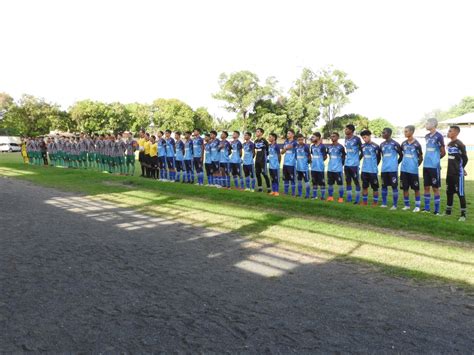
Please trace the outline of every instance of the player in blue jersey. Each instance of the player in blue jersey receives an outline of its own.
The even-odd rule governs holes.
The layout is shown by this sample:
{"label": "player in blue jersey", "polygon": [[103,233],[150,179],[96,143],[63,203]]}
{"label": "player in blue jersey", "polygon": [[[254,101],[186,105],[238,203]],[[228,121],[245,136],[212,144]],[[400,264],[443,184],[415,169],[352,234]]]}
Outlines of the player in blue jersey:
{"label": "player in blue jersey", "polygon": [[317,200],[318,196],[318,186],[320,187],[321,193],[321,200],[325,199],[326,190],[325,181],[325,160],[327,159],[328,153],[327,147],[322,143],[322,138],[320,132],[315,132],[311,137],[311,141],[312,143],[310,147],[311,155],[311,178],[313,187],[313,191],[312,198]]}
{"label": "player in blue jersey", "polygon": [[[230,168],[232,176],[234,181],[234,185],[236,189],[244,189],[244,182],[242,176],[241,170],[242,162],[242,150],[243,146],[239,139],[240,135],[240,131],[234,131],[232,136],[232,140],[230,144],[231,145]],[[239,184],[240,181],[240,186]]]}
{"label": "player in blue jersey", "polygon": [[296,164],[296,158],[295,153],[297,142],[294,138],[295,137],[295,133],[293,129],[289,129],[287,133],[287,140],[285,140],[282,151],[282,154],[284,154],[283,169],[284,193],[287,195],[289,194],[289,189],[290,183],[292,190],[292,195],[295,196],[296,190],[295,170]]}
{"label": "player in blue jersey", "polygon": [[211,130],[213,131],[210,131],[210,147],[212,167],[213,182],[215,187],[221,187],[219,183],[220,181],[220,176],[219,161],[220,157],[219,146],[220,142],[218,138],[217,137],[217,133],[215,130]]}
{"label": "player in blue jersey", "polygon": [[204,153],[205,151],[204,160],[204,165],[207,177],[207,186],[211,186],[214,184],[213,181],[212,168],[211,151],[211,147],[210,142],[211,138],[209,133],[206,133],[204,137]]}
{"label": "player in blue jersey", "polygon": [[347,198],[347,202],[352,202],[352,180],[355,186],[356,192],[355,204],[358,204],[360,201],[360,191],[361,191],[359,179],[359,171],[360,161],[362,158],[362,149],[361,151],[362,142],[360,138],[354,135],[355,127],[353,124],[348,124],[345,128],[345,140],[346,158],[344,168],[344,173],[346,182]]}
{"label": "player in blue jersey", "polygon": [[423,160],[423,155],[421,146],[414,136],[415,127],[413,125],[405,126],[404,133],[407,139],[402,143],[401,147],[403,154],[403,158],[401,163],[400,174],[401,187],[403,191],[404,199],[404,206],[403,210],[410,210],[409,189],[411,188],[415,193],[415,208],[412,212],[419,212],[421,203],[420,198],[419,174],[418,172],[419,166]]}
{"label": "player in blue jersey", "polygon": [[308,167],[311,162],[311,155],[309,147],[305,142],[305,138],[302,134],[298,134],[297,139],[298,145],[297,145],[295,154],[296,156],[296,171],[298,183],[298,197],[302,197],[303,186],[302,182],[305,181],[305,197],[306,199],[310,197],[310,191],[309,174]]}
{"label": "player in blue jersey", "polygon": [[181,182],[181,174],[183,174],[183,180],[184,178],[184,163],[185,147],[184,143],[181,139],[181,133],[182,132],[179,131],[175,132],[175,160],[176,176],[175,181],[179,182],[180,180]]}
{"label": "player in blue jersey", "polygon": [[201,131],[199,128],[195,128],[193,132],[193,163],[196,174],[197,175],[198,185],[203,185],[204,183],[203,160],[204,162],[204,141],[201,137]]}
{"label": "player in blue jersey", "polygon": [[380,147],[375,143],[371,141],[371,131],[366,129],[360,133],[363,141],[362,147],[363,159],[361,171],[362,187],[362,193],[363,205],[367,205],[368,201],[368,188],[371,187],[373,191],[373,202],[372,206],[377,206],[379,197],[378,165],[379,165],[381,158],[381,154]]}
{"label": "player in blue jersey", "polygon": [[271,195],[275,196],[279,196],[279,184],[280,164],[281,160],[280,149],[277,143],[277,135],[274,133],[270,133],[268,137],[269,146],[268,148],[269,152],[268,159],[268,168],[271,181],[272,185],[272,190]]}
{"label": "player in blue jersey", "polygon": [[185,140],[184,144],[185,148],[184,153],[184,164],[185,172],[183,180],[183,182],[188,183],[194,183],[193,159],[193,143],[191,137],[191,132],[186,130],[185,135]]}
{"label": "player in blue jersey", "polygon": [[389,185],[392,189],[392,195],[393,205],[390,210],[396,210],[398,205],[398,167],[403,157],[403,153],[400,144],[391,138],[392,136],[392,128],[384,128],[382,132],[382,137],[386,140],[381,143],[380,148],[382,156],[382,166],[381,170],[382,188],[382,203],[381,207],[387,208],[388,189]]}
{"label": "player in blue jersey", "polygon": [[227,139],[228,137],[228,131],[221,131],[221,139],[218,147],[219,153],[219,161],[220,177],[218,182],[221,187],[230,188],[230,157],[231,148],[230,144]]}
{"label": "player in blue jersey", "polygon": [[168,173],[166,177],[170,182],[175,182],[176,177],[175,156],[175,141],[171,136],[171,130],[167,129],[165,132],[166,148],[166,159],[168,171]]}
{"label": "player in blue jersey", "polygon": [[430,132],[425,136],[426,146],[425,155],[423,165],[424,198],[424,212],[430,212],[431,197],[430,188],[432,188],[434,197],[434,214],[439,216],[440,204],[440,191],[441,183],[440,172],[441,168],[440,161],[446,154],[443,136],[437,129],[438,121],[434,117],[427,120],[425,127]]}
{"label": "player in blue jersey", "polygon": [[343,197],[344,193],[343,180],[343,168],[346,156],[346,154],[344,146],[338,143],[339,137],[339,132],[333,132],[330,137],[332,143],[327,146],[328,150],[329,159],[327,171],[328,195],[327,202],[334,201],[333,194],[334,189],[332,188],[335,182],[339,187],[339,197],[338,202],[340,203],[344,202]]}
{"label": "player in blue jersey", "polygon": [[255,144],[251,141],[252,134],[249,132],[244,133],[243,154],[243,168],[245,179],[245,191],[254,191],[256,183],[255,175],[254,170]]}
{"label": "player in blue jersey", "polygon": [[167,178],[166,163],[166,141],[163,137],[164,134],[162,130],[157,133],[157,137],[158,155],[159,181],[167,181],[166,176]]}

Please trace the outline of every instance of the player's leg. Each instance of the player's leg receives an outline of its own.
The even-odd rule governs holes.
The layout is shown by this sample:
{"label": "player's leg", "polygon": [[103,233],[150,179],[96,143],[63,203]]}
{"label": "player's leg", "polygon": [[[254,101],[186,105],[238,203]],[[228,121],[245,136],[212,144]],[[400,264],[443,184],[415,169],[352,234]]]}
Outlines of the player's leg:
{"label": "player's leg", "polygon": [[261,177],[262,171],[262,167],[260,162],[256,161],[255,164],[255,171],[257,182],[257,190],[258,192],[262,192],[263,191],[262,184],[262,175]]}
{"label": "player's leg", "polygon": [[308,170],[304,172],[304,176],[303,176],[305,184],[305,199],[309,199],[310,195],[311,186],[310,183],[309,175],[309,171]]}
{"label": "player's leg", "polygon": [[410,185],[409,178],[409,174],[405,172],[401,172],[400,177],[400,188],[401,188],[403,192],[403,196],[404,204],[403,210],[408,210],[410,209],[409,190]]}
{"label": "player's leg", "polygon": [[431,171],[432,169],[427,168],[423,168],[423,174],[424,194],[424,212],[430,212],[431,195],[430,190],[431,185],[432,187],[432,182],[431,180],[432,176]]}
{"label": "player's leg", "polygon": [[387,172],[382,172],[381,175],[382,185],[381,192],[382,198],[382,202],[381,207],[385,208],[387,207],[388,199],[388,195],[389,177],[389,173]]}
{"label": "player's leg", "polygon": [[317,176],[318,184],[320,188],[321,192],[321,200],[325,200],[326,196],[326,185],[325,180],[324,171],[322,172],[317,172]]}
{"label": "player's leg", "polygon": [[370,184],[370,181],[369,174],[365,172],[362,172],[361,176],[362,182],[362,203],[363,205],[367,205],[368,203],[368,188]]}
{"label": "player's leg", "polygon": [[303,178],[304,173],[302,171],[298,171],[296,172],[297,182],[297,196],[300,197],[302,196],[302,181],[304,177]]}
{"label": "player's leg", "polygon": [[466,220],[467,212],[467,205],[464,188],[464,175],[460,175],[459,178],[459,185],[458,194],[460,202],[461,214],[459,221],[464,221]]}
{"label": "player's leg", "polygon": [[311,178],[313,189],[312,197],[313,199],[317,199],[318,191],[318,187],[317,182],[318,184],[317,177],[317,172],[315,171],[311,171]]}
{"label": "player's leg", "polygon": [[379,197],[379,183],[377,174],[371,174],[371,184],[370,182],[371,187],[373,190],[373,206],[377,206],[378,205]]}
{"label": "player's leg", "polygon": [[411,188],[414,190],[415,194],[415,209],[412,211],[415,212],[415,213],[420,211],[421,203],[420,186],[419,182],[419,178],[418,174],[410,174],[411,176]]}
{"label": "player's leg", "polygon": [[267,165],[265,161],[263,164],[262,174],[264,178],[267,189],[267,193],[272,193],[270,180],[267,169]]}
{"label": "player's leg", "polygon": [[345,166],[344,169],[344,173],[346,185],[347,202],[352,202],[352,186],[353,172],[351,168],[352,167]]}

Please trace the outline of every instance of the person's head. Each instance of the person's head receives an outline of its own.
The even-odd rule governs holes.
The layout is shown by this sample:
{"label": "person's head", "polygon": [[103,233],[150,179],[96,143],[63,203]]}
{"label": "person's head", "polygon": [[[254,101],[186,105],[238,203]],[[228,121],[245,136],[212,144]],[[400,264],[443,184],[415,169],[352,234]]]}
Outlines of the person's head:
{"label": "person's head", "polygon": [[149,133],[145,133],[145,136],[144,137],[146,141],[149,141],[150,137],[150,134]]}
{"label": "person's head", "polygon": [[197,138],[201,136],[201,129],[197,128],[196,127],[193,131],[193,135],[196,139]]}
{"label": "person's head", "polygon": [[114,135],[112,133],[110,136],[110,140],[113,142],[116,140]]}
{"label": "person's head", "polygon": [[390,139],[392,135],[392,129],[390,128],[384,128],[382,132],[382,137],[386,140]]}
{"label": "person's head", "polygon": [[189,140],[191,136],[191,131],[185,131],[184,135],[186,140]]}
{"label": "person's head", "polygon": [[272,133],[269,134],[268,139],[271,144],[275,143],[277,140],[277,136],[276,134],[272,132]]}
{"label": "person's head", "polygon": [[345,134],[346,136],[350,136],[354,134],[355,128],[356,127],[352,124],[349,124],[345,126]]}
{"label": "person's head", "polygon": [[217,131],[213,130],[211,130],[210,133],[210,137],[212,140],[216,139],[217,135]]}
{"label": "person's head", "polygon": [[305,143],[305,137],[301,134],[299,134],[296,136],[298,144],[300,145],[304,145]]}
{"label": "person's head", "polygon": [[319,132],[314,132],[311,137],[311,141],[316,144],[321,140],[321,133]]}
{"label": "person's head", "polygon": [[145,137],[145,133],[146,133],[144,129],[140,129],[139,134],[140,138],[144,138]]}
{"label": "person's head", "polygon": [[163,131],[158,131],[157,134],[157,138],[160,139],[163,137],[164,133]]}
{"label": "person's head", "polygon": [[252,136],[251,132],[248,131],[244,133],[244,139],[245,141],[249,141],[250,140]]}
{"label": "person's head", "polygon": [[289,129],[287,132],[287,139],[292,140],[293,140],[295,135],[295,131],[293,129]]}
{"label": "person's head", "polygon": [[436,118],[430,118],[426,121],[425,128],[430,131],[433,130],[435,130],[437,128],[438,124],[438,122]]}
{"label": "person's head", "polygon": [[263,128],[257,128],[256,131],[256,136],[257,138],[261,138],[263,136],[264,132],[265,132]]}
{"label": "person's head", "polygon": [[122,139],[122,134],[120,133],[117,134],[117,139],[120,140]]}
{"label": "person's head", "polygon": [[165,136],[166,138],[170,138],[171,134],[171,130],[167,129],[166,131],[165,129]]}
{"label": "person's head", "polygon": [[409,126],[405,126],[404,130],[404,134],[406,138],[411,138],[413,135],[415,131],[415,126],[411,125],[407,125]]}
{"label": "person's head", "polygon": [[211,138],[210,139],[210,134],[208,133],[206,133],[204,137],[204,140],[206,143],[209,142]]}
{"label": "person's head", "polygon": [[228,132],[226,131],[222,131],[221,134],[221,139],[223,140],[227,139],[228,135]]}
{"label": "person's head", "polygon": [[337,132],[332,132],[330,138],[332,142],[333,143],[337,143],[339,139],[339,133]]}
{"label": "person's head", "polygon": [[151,135],[150,137],[150,141],[151,143],[155,143],[156,142],[156,138],[155,135]]}
{"label": "person's head", "polygon": [[460,127],[456,125],[452,125],[454,126],[450,126],[448,131],[447,133],[447,137],[453,140],[457,138],[460,132]]}
{"label": "person's head", "polygon": [[180,131],[176,131],[174,135],[174,136],[176,140],[180,140],[181,138],[181,133]]}
{"label": "person's head", "polygon": [[365,143],[370,143],[371,139],[371,134],[372,134],[370,130],[366,129],[364,130],[363,130],[360,134],[362,138]]}
{"label": "person's head", "polygon": [[240,135],[240,132],[238,131],[233,131],[232,138],[235,140],[239,139]]}

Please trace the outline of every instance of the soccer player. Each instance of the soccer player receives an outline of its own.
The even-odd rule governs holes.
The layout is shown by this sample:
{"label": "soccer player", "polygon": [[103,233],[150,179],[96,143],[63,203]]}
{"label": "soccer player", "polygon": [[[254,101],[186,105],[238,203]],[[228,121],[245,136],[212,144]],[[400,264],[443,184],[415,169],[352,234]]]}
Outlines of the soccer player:
{"label": "soccer player", "polygon": [[152,135],[150,137],[150,159],[149,163],[150,167],[148,171],[147,177],[150,178],[157,179],[158,175],[157,168],[158,170],[158,158],[157,154],[158,148],[156,140],[156,136]]}
{"label": "soccer player", "polygon": [[175,141],[171,136],[171,130],[167,129],[166,131],[165,129],[166,152],[166,160],[168,171],[166,176],[164,178],[170,182],[175,182],[176,175],[175,160]]}
{"label": "soccer player", "polygon": [[209,141],[211,154],[212,169],[213,181],[214,185],[212,185],[219,188],[221,187],[219,184],[220,180],[219,161],[220,157],[219,146],[220,142],[218,138],[217,137],[217,133],[215,130],[211,130],[213,131],[210,131],[210,143]]}
{"label": "soccer player", "polygon": [[[105,138],[104,134],[100,134],[98,141],[96,143],[97,154],[96,159],[97,157],[98,170],[101,172],[105,170],[104,163],[104,156]],[[66,155],[66,160],[67,158],[67,153]],[[67,142],[67,137],[66,140]],[[142,160],[143,161],[144,157]]]}
{"label": "soccer player", "polygon": [[135,151],[137,150],[138,144],[135,140],[133,140],[131,132],[127,131],[124,133],[126,138],[125,143],[126,151],[125,155],[126,167],[126,174],[132,176],[134,175],[135,167]]}
{"label": "soccer player", "polygon": [[168,181],[167,178],[167,164],[166,160],[167,154],[167,145],[166,141],[163,137],[164,134],[163,131],[159,131],[158,130],[157,135],[158,155],[159,178],[159,181],[164,181],[162,182]]}
{"label": "soccer player", "polygon": [[194,183],[193,160],[193,143],[191,137],[191,132],[186,130],[185,135],[185,140],[184,145],[185,147],[184,156],[185,176],[184,174],[183,182],[188,183]]}
{"label": "soccer player", "polygon": [[201,136],[201,131],[199,128],[195,128],[193,132],[193,163],[194,167],[197,177],[197,185],[203,185],[204,183],[203,160],[204,162],[204,142]]}
{"label": "soccer player", "polygon": [[401,164],[401,172],[400,177],[404,198],[404,206],[403,210],[410,210],[409,189],[411,188],[415,193],[415,209],[412,211],[416,213],[420,211],[420,204],[421,206],[420,195],[419,176],[418,169],[423,160],[423,155],[421,146],[418,141],[414,137],[415,128],[413,125],[405,126],[404,133],[407,139],[402,143],[401,147],[403,154],[403,158]]}
{"label": "soccer player", "polygon": [[308,199],[310,196],[310,188],[309,177],[308,166],[311,162],[311,155],[310,150],[308,146],[305,142],[305,137],[301,134],[297,134],[297,140],[298,144],[296,148],[296,169],[298,184],[298,197],[302,197],[302,182],[304,179],[306,190],[305,198]]}
{"label": "soccer player", "polygon": [[257,192],[263,192],[262,179],[262,175],[264,177],[267,189],[267,193],[271,193],[271,189],[270,180],[267,173],[268,142],[263,136],[264,132],[263,128],[256,128],[256,138],[254,142],[255,150],[255,173],[257,180]]}
{"label": "soccer player", "polygon": [[371,131],[367,129],[361,132],[360,134],[364,142],[362,146],[363,159],[361,172],[362,184],[362,193],[363,205],[367,205],[368,201],[368,188],[371,187],[373,191],[373,202],[372,206],[377,206],[379,198],[378,166],[381,159],[381,154],[380,147],[375,143],[371,141]]}
{"label": "soccer player", "polygon": [[310,147],[311,155],[311,176],[313,187],[313,191],[312,198],[317,200],[318,196],[318,185],[321,190],[321,200],[325,199],[326,190],[325,181],[325,161],[328,155],[328,149],[322,142],[321,132],[314,132],[311,138],[312,143]]}
{"label": "soccer player", "polygon": [[464,188],[464,177],[468,175],[465,169],[468,159],[465,145],[457,138],[460,132],[459,126],[450,126],[447,136],[450,140],[448,144],[448,161],[447,176],[446,180],[447,184],[447,198],[446,215],[451,215],[452,211],[454,194],[459,196],[461,211],[461,216],[458,220],[462,222],[466,220],[466,215],[467,211],[466,206],[466,200]]}
{"label": "soccer player", "polygon": [[175,132],[175,151],[176,149],[175,155],[176,173],[176,177],[175,181],[180,183],[181,178],[181,174],[183,174],[183,182],[185,176],[184,165],[185,145],[183,141],[181,139],[181,133],[182,132],[179,131]]}
{"label": "soccer player", "polygon": [[230,180],[229,169],[230,159],[229,159],[231,148],[230,144],[227,139],[228,135],[228,131],[221,131],[221,138],[218,149],[219,149],[219,157],[220,179],[220,186],[223,187],[230,188]]}
{"label": "soccer player", "polygon": [[207,186],[213,186],[214,184],[212,172],[211,146],[210,142],[211,140],[211,135],[208,133],[206,133],[204,139],[205,144],[204,149],[205,153],[204,162],[205,169],[207,177]]}
{"label": "soccer player", "polygon": [[[234,185],[236,189],[243,189],[244,185],[242,176],[241,172],[242,154],[242,144],[239,139],[240,135],[240,131],[234,131],[232,136],[232,140],[230,144],[231,145],[230,168],[234,181]],[[240,185],[238,184],[240,180]]]}
{"label": "soccer player", "polygon": [[145,133],[146,133],[144,129],[140,129],[139,134],[138,144],[139,154],[139,161],[141,168],[141,177],[144,177],[145,175],[145,162],[144,145],[146,140],[145,137]]}
{"label": "soccer player", "polygon": [[268,138],[269,144],[268,151],[269,149],[268,163],[269,173],[271,180],[272,186],[272,190],[271,194],[274,196],[279,196],[279,184],[280,164],[281,160],[280,149],[277,143],[277,135],[274,133],[270,133]]}
{"label": "soccer player", "polygon": [[117,148],[117,160],[119,172],[120,175],[125,175],[125,159],[126,145],[124,140],[122,134],[118,133],[117,136],[116,146]]}
{"label": "soccer player", "polygon": [[359,179],[359,169],[360,161],[362,158],[362,149],[361,151],[362,142],[360,138],[354,135],[355,127],[353,124],[348,124],[345,128],[345,139],[346,157],[344,169],[344,173],[346,182],[347,202],[352,202],[352,182],[353,180],[356,189],[356,193],[355,204],[358,204],[360,201],[360,191],[361,191]]}
{"label": "soccer player", "polygon": [[382,156],[382,166],[381,170],[382,188],[382,203],[381,207],[385,208],[387,207],[388,189],[389,185],[392,189],[392,195],[393,205],[390,210],[396,210],[398,205],[398,166],[402,160],[403,154],[400,144],[391,138],[392,136],[392,128],[384,128],[382,132],[382,136],[385,140],[381,143],[380,148]]}
{"label": "soccer player", "polygon": [[293,129],[289,129],[287,133],[287,138],[284,143],[282,151],[282,154],[284,154],[283,170],[284,192],[287,196],[289,193],[289,187],[291,182],[292,194],[295,197],[296,189],[295,173],[296,157],[295,152],[297,144],[297,141],[294,139],[295,133]]}
{"label": "soccer player", "polygon": [[446,154],[443,136],[437,129],[438,121],[434,117],[427,120],[425,127],[430,132],[425,136],[426,144],[426,148],[423,166],[424,199],[424,212],[430,213],[431,200],[430,187],[432,188],[434,196],[434,214],[439,216],[440,204],[440,188],[441,184],[440,171],[441,170],[440,161]]}
{"label": "soccer player", "polygon": [[149,133],[145,133],[144,151],[144,157],[143,164],[145,168],[146,177],[150,177],[151,173],[151,165],[150,152],[150,148],[151,144],[150,139],[151,138]]}
{"label": "soccer player", "polygon": [[327,172],[328,190],[328,196],[327,201],[329,202],[334,201],[333,194],[334,189],[332,188],[335,182],[339,187],[339,197],[338,202],[340,203],[344,202],[343,197],[344,193],[343,180],[342,173],[343,175],[343,167],[345,162],[346,154],[344,146],[338,143],[339,137],[339,132],[333,132],[330,137],[332,143],[327,147],[328,149],[329,160]]}
{"label": "soccer player", "polygon": [[85,134],[81,132],[78,144],[79,152],[79,168],[83,168],[86,169],[87,167],[87,160],[88,146],[87,141],[84,135]]}
{"label": "soccer player", "polygon": [[245,132],[244,137],[243,149],[244,153],[243,160],[243,168],[245,179],[245,191],[254,191],[256,182],[255,178],[254,169],[255,145],[251,140],[252,134],[249,132]]}

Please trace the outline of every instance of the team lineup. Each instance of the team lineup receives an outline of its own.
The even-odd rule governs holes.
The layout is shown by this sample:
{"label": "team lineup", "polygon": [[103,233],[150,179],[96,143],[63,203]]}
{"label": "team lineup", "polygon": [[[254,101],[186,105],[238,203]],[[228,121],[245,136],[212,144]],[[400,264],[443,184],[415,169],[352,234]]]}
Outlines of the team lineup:
{"label": "team lineup", "polygon": [[138,139],[134,139],[129,131],[119,134],[82,135],[75,137],[62,136],[30,138],[22,144],[22,154],[26,162],[36,165],[47,164],[72,168],[87,168],[124,175],[134,175],[137,153],[142,177],[170,182],[194,183],[209,186],[260,192],[264,192],[263,179],[267,194],[275,196],[280,195],[280,180],[283,180],[283,193],[287,195],[331,201],[335,201],[335,184],[337,188],[337,203],[346,202],[365,205],[369,204],[369,189],[373,190],[371,206],[379,206],[379,190],[381,190],[381,207],[388,207],[389,188],[392,192],[391,211],[398,208],[399,184],[403,194],[403,210],[411,210],[409,190],[414,191],[415,203],[414,212],[421,212],[421,204],[419,168],[423,163],[424,211],[440,215],[441,159],[447,154],[446,192],[447,200],[445,215],[451,215],[455,193],[459,196],[461,211],[460,221],[466,220],[466,199],[464,193],[465,166],[468,160],[464,144],[457,138],[461,128],[452,125],[446,135],[450,142],[445,146],[443,135],[438,132],[436,119],[429,119],[426,124],[427,129],[425,154],[420,143],[414,138],[415,126],[404,127],[405,140],[401,145],[392,138],[392,129],[384,128],[382,135],[384,141],[379,145],[371,140],[372,133],[367,129],[360,131],[360,137],[355,134],[355,126],[350,124],[345,127],[345,145],[339,144],[339,132],[333,132],[330,136],[330,144],[325,144],[319,132],[312,133],[309,145],[305,137],[291,129],[287,131],[286,139],[282,145],[277,144],[277,134],[271,133],[265,137],[264,129],[258,128],[253,137],[251,132],[244,132],[242,141],[240,132],[234,131],[231,138],[225,130],[219,134],[213,130],[203,135],[200,129],[185,132],[159,131],[156,135],[140,130]]}

